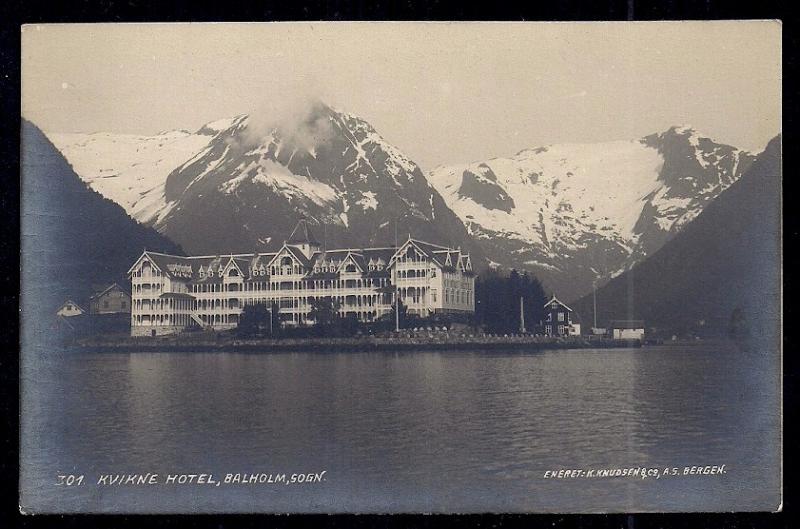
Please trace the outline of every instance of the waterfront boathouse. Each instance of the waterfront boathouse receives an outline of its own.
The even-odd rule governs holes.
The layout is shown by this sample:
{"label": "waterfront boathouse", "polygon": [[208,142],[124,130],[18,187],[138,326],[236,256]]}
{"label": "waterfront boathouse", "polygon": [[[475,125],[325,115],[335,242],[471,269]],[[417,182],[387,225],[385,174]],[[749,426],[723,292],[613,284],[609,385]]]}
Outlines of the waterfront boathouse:
{"label": "waterfront boathouse", "polygon": [[353,317],[363,322],[373,321],[391,312],[396,295],[410,313],[425,317],[434,313],[474,313],[474,274],[470,256],[462,251],[410,238],[396,247],[323,250],[305,220],[301,220],[278,252],[227,255],[185,257],[145,251],[129,269],[132,301],[131,332],[132,336],[151,336],[176,333],[195,327],[223,330],[236,327],[244,305],[262,303],[275,308],[286,325],[314,324],[310,314],[312,301],[318,298],[331,298],[337,303],[341,317]]}
{"label": "waterfront boathouse", "polygon": [[640,340],[644,339],[645,331],[645,325],[643,320],[613,320],[608,327],[611,329],[611,336],[615,339],[633,339]]}

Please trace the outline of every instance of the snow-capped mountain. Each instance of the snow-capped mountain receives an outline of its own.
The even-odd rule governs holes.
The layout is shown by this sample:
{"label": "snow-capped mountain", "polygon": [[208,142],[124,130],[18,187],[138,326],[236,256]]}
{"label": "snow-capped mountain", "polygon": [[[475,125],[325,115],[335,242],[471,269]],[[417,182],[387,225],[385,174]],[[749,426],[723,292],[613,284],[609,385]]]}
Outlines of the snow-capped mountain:
{"label": "snow-capped mountain", "polygon": [[671,333],[693,333],[723,336],[728,335],[737,310],[746,316],[740,323],[747,327],[755,350],[779,352],[781,292],[781,185],[782,139],[779,134],[757,157],[741,177],[659,250],[597,291],[596,299],[590,294],[569,305],[590,322],[596,308],[598,325],[605,326],[612,319],[643,319],[648,327]]}
{"label": "snow-capped mountain", "polygon": [[210,123],[196,132],[174,131],[151,137],[104,134],[50,134],[53,141],[91,188],[122,205],[138,221],[151,225],[192,253],[212,254],[261,250],[281,244],[301,215],[318,222],[317,235],[328,246],[383,246],[410,235],[435,243],[460,246],[472,254],[477,267],[483,260],[482,252],[416,164],[380,136],[365,120],[315,101],[295,117],[272,121],[267,117],[245,115]]}
{"label": "snow-capped mountain", "polygon": [[736,181],[752,162],[753,155],[730,146],[715,143],[689,127],[673,127],[665,132],[651,135],[639,140],[588,144],[561,144],[525,150],[512,157],[434,169],[428,178],[492,260],[499,265],[533,270],[547,286],[564,299],[572,299],[590,291],[595,280],[600,286],[655,251],[701,212],[706,205]]}
{"label": "snow-capped mountain", "polygon": [[316,101],[291,117],[238,116],[209,123],[193,133],[183,130],[148,136],[106,133],[48,135],[85,182],[101,194],[123,206],[130,216],[159,230],[191,253],[215,254],[270,249],[281,243],[301,215],[318,222],[317,235],[329,246],[383,246],[409,234],[441,244],[466,247],[478,268],[486,255],[497,265],[530,270],[563,299],[574,299],[609,280],[657,250],[743,173],[754,158],[749,153],[715,142],[688,127],[678,127],[634,141],[553,145],[521,151],[513,157],[439,168],[426,175],[409,158],[387,142],[364,120]]}
{"label": "snow-capped mountain", "polygon": [[[48,138],[59,149],[83,180],[99,193],[122,206],[131,216],[143,223],[149,223],[165,209],[164,186],[167,175],[174,169],[208,146],[216,133],[207,126],[194,134],[184,130],[164,132],[154,136],[108,133],[85,134],[81,133],[47,133]],[[220,126],[230,125],[230,120],[224,120],[216,124]]]}

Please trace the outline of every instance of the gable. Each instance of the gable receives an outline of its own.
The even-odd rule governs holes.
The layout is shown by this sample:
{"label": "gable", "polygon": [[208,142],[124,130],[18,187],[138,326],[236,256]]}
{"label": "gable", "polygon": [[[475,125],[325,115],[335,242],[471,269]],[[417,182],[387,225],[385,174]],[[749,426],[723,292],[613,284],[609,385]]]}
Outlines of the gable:
{"label": "gable", "polygon": [[288,265],[289,261],[283,261],[288,258],[291,260],[291,265],[297,264],[303,267],[307,266],[309,262],[301,252],[295,248],[284,244],[284,245],[267,264],[269,266],[279,266]]}
{"label": "gable", "polygon": [[231,257],[226,264],[221,273],[224,276],[228,276],[231,270],[234,269],[240,277],[244,277],[244,273],[242,269],[237,263],[235,259]]}
{"label": "gable", "polygon": [[161,271],[155,263],[147,251],[144,251],[140,256],[133,264],[129,269],[126,276],[130,277],[134,270],[138,269],[142,264],[143,261],[146,260],[153,266],[157,268]]}
{"label": "gable", "polygon": [[109,294],[116,293],[120,293],[125,295],[129,297],[128,292],[117,283],[113,283],[107,287],[103,290],[93,295],[90,299],[96,299]]}
{"label": "gable", "polygon": [[544,308],[552,310],[564,309],[570,312],[573,312],[572,309],[562,302],[558,300],[554,295],[548,302],[543,305]]}
{"label": "gable", "polygon": [[81,307],[71,300],[67,300],[60,306],[56,313],[60,315],[61,314],[65,314],[76,313],[81,314],[85,312]]}
{"label": "gable", "polygon": [[337,270],[338,273],[346,272],[349,266],[354,266],[354,272],[363,273],[363,268],[356,258],[352,252],[348,252],[346,256],[341,262]]}
{"label": "gable", "polygon": [[431,258],[430,254],[422,248],[413,239],[409,239],[393,254],[390,260],[390,264],[405,256],[414,255],[421,257],[427,260]]}

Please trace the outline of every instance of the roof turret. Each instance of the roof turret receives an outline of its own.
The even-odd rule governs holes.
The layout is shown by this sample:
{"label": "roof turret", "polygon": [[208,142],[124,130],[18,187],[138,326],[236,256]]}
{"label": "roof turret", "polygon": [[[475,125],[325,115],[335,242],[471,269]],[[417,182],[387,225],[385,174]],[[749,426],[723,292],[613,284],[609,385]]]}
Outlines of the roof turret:
{"label": "roof turret", "polygon": [[316,239],[311,230],[307,218],[301,218],[296,225],[286,243],[289,244],[309,244],[319,246],[320,243]]}

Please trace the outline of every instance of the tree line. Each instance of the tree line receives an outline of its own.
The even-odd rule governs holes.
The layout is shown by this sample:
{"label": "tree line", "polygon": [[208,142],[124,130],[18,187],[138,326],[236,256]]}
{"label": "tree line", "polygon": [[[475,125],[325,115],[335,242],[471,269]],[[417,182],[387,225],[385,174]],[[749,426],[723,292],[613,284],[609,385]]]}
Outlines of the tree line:
{"label": "tree line", "polygon": [[394,314],[397,309],[393,304],[390,312],[368,324],[359,322],[354,314],[342,315],[340,312],[341,304],[331,296],[312,298],[308,318],[315,323],[292,328],[282,326],[279,310],[276,304],[267,305],[266,303],[248,304],[243,308],[236,331],[237,335],[241,337],[301,337],[305,336],[328,337],[352,336],[360,332],[376,332],[394,330],[398,318],[401,329],[411,324],[406,305],[399,302],[399,317]]}
{"label": "tree line", "polygon": [[506,275],[491,268],[477,277],[475,283],[475,322],[489,333],[498,334],[520,333],[521,321],[520,298],[523,306],[526,332],[534,333],[544,315],[544,305],[547,301],[545,291],[537,278],[525,272],[521,274],[514,269]]}

